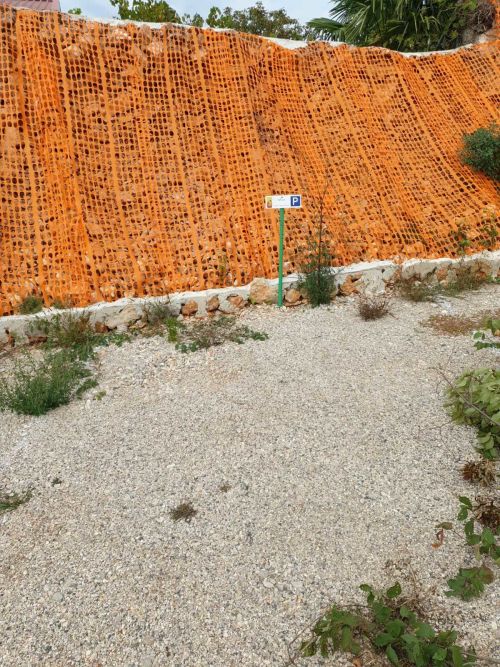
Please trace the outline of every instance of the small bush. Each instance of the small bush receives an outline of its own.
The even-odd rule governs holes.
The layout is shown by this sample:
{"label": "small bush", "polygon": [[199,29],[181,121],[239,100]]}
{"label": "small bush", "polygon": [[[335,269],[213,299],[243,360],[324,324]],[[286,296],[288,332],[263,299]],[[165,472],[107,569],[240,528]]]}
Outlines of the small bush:
{"label": "small bush", "polygon": [[316,622],[312,630],[312,636],[301,644],[301,652],[304,657],[309,657],[319,654],[325,658],[337,652],[349,653],[355,656],[359,655],[367,643],[371,653],[385,656],[389,662],[398,667],[402,665],[413,665],[417,667],[466,667],[475,663],[475,654],[473,650],[467,651],[457,643],[457,633],[452,630],[439,631],[421,619],[405,600],[399,600],[401,593],[401,586],[397,583],[382,594],[377,593],[369,586],[365,584],[360,587],[367,595],[367,605],[364,609],[361,605],[347,609],[334,606]]}
{"label": "small bush", "polygon": [[463,148],[461,152],[461,159],[463,163],[475,170],[483,173],[493,180],[500,180],[500,129],[498,125],[494,123],[486,128],[480,128],[470,134],[463,136]]}
{"label": "small bush", "polygon": [[98,344],[101,336],[95,332],[90,323],[90,315],[84,312],[80,313],[69,311],[63,313],[59,313],[51,318],[47,319],[37,318],[32,326],[32,330],[39,332],[46,338],[46,347],[50,349],[57,348],[71,349],[75,351],[81,359],[86,359],[92,356],[94,347]]}
{"label": "small bush", "polygon": [[391,307],[391,296],[387,293],[374,295],[370,294],[363,294],[358,297],[358,310],[359,314],[363,320],[375,320],[383,317],[390,313]]}
{"label": "small bush", "polygon": [[30,295],[25,298],[20,304],[18,309],[20,314],[24,315],[37,313],[42,310],[44,305],[41,297],[34,295]]}
{"label": "small bush", "polygon": [[91,372],[74,353],[66,350],[62,350],[58,352],[49,352],[39,359],[35,359],[31,354],[27,353],[14,364],[12,380],[0,380],[0,411],[9,410],[22,414],[39,416],[59,406],[67,404],[74,396],[78,396],[97,383],[91,378]]}
{"label": "small bush", "polygon": [[16,508],[29,501],[32,496],[32,492],[31,489],[23,493],[0,493],[0,514],[11,511],[15,510]]}
{"label": "small bush", "polygon": [[184,326],[176,328],[177,343],[176,347],[182,352],[192,352],[201,349],[207,349],[213,346],[217,346],[229,341],[241,344],[246,340],[250,339],[259,340],[266,340],[269,336],[264,333],[251,330],[249,327],[238,324],[236,318],[232,317],[222,317],[213,319],[197,321],[188,326]]}
{"label": "small bush", "polygon": [[463,373],[448,389],[448,398],[445,405],[454,421],[460,424],[465,424],[476,427],[478,434],[478,450],[484,458],[492,460],[498,458],[500,454],[500,370],[494,369],[483,368]]}
{"label": "small bush", "polygon": [[174,343],[179,343],[179,334],[181,330],[185,329],[185,328],[182,322],[173,317],[169,317],[166,321],[167,333],[167,337],[169,342]]}
{"label": "small bush", "polygon": [[446,284],[438,282],[433,274],[419,281],[413,277],[401,279],[397,284],[397,289],[401,297],[407,300],[415,302],[423,302],[432,301],[438,296],[445,296],[454,297],[464,292],[476,290],[491,282],[491,278],[474,271],[471,267],[459,263],[455,271],[455,276],[450,279]]}
{"label": "small bush", "polygon": [[159,327],[165,324],[168,319],[172,316],[170,304],[168,300],[161,300],[163,301],[148,302],[144,307],[144,315],[147,324],[152,327]]}

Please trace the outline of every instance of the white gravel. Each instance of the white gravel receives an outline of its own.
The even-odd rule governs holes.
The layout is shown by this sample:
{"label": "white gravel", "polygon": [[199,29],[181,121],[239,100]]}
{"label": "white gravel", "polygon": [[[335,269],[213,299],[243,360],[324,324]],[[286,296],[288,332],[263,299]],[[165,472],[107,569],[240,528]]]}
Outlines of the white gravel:
{"label": "white gravel", "polygon": [[[479,601],[468,603],[444,597],[446,579],[474,561],[470,549],[452,535],[440,551],[432,549],[435,522],[455,518],[459,494],[475,492],[459,478],[458,464],[474,456],[474,431],[450,424],[442,407],[443,386],[435,369],[441,364],[451,377],[467,368],[498,362],[491,350],[475,351],[469,337],[441,337],[418,323],[441,309],[436,305],[395,302],[394,316],[373,322],[360,321],[353,301],[344,299],[327,308],[279,311],[271,307],[250,308],[242,318],[252,327],[267,332],[270,339],[185,355],[161,338],[143,339],[101,351],[100,401],[88,397],[38,418],[0,413],[0,489],[35,489],[30,503],[0,517],[0,663],[2,667],[47,666],[169,666],[260,667],[286,664],[288,642],[329,601],[361,600],[358,585],[364,581],[380,586],[395,582],[385,562],[409,558],[423,585],[437,587],[428,604],[432,618],[448,626],[453,625],[484,654],[495,655],[500,621],[495,611],[500,589],[494,584]],[[451,302],[454,311],[468,313],[499,306],[499,288],[490,287]],[[191,501],[198,512],[190,523],[171,521],[170,510],[183,501]]]}

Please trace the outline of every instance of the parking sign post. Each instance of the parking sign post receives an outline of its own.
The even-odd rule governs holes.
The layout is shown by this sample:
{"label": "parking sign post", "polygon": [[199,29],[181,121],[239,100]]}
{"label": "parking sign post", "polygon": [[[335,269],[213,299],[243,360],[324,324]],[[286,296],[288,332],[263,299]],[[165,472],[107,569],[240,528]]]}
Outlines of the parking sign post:
{"label": "parking sign post", "polygon": [[265,209],[279,209],[279,244],[278,267],[278,299],[277,303],[278,307],[283,307],[283,265],[284,243],[284,232],[285,208],[301,208],[302,200],[302,195],[270,195],[265,197]]}

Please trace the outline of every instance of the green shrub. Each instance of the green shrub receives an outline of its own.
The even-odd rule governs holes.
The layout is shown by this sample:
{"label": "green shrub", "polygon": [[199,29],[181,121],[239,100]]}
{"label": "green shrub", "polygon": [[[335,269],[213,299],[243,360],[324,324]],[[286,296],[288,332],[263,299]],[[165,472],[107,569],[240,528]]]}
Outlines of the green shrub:
{"label": "green shrub", "polygon": [[61,405],[67,404],[74,396],[78,396],[97,383],[91,377],[91,372],[77,356],[74,352],[66,350],[55,352],[48,352],[38,360],[27,352],[15,363],[11,380],[0,380],[0,412],[8,409],[21,414],[34,415],[41,415]]}
{"label": "green shrub", "polygon": [[461,158],[463,163],[475,170],[483,173],[494,180],[500,179],[500,127],[494,123],[486,128],[480,128],[470,134],[463,136],[463,148],[461,152]]}
{"label": "green shrub", "polygon": [[481,368],[463,373],[448,389],[448,398],[445,404],[452,418],[456,423],[465,424],[476,427],[478,434],[478,451],[486,458],[491,460],[499,458],[500,450],[500,370],[496,369]]}
{"label": "green shrub", "polygon": [[68,312],[59,313],[49,319],[36,318],[32,326],[32,330],[40,333],[46,337],[46,347],[50,349],[57,348],[71,349],[75,351],[81,359],[86,359],[92,356],[94,347],[97,345],[101,337],[98,333],[96,333],[90,323],[90,316],[87,312],[79,313],[80,312],[66,311]]}
{"label": "green shrub", "polygon": [[177,341],[176,347],[182,352],[191,352],[220,345],[227,341],[235,342],[241,344],[249,339],[260,340],[266,340],[269,336],[262,332],[253,331],[249,327],[238,324],[236,318],[223,316],[223,317],[197,321],[190,325],[176,328],[176,336]]}
{"label": "green shrub", "polygon": [[152,327],[158,327],[165,324],[165,323],[171,316],[171,308],[168,299],[160,301],[150,302],[144,305],[144,315],[147,324]]}
{"label": "green shrub", "polygon": [[42,310],[44,305],[41,297],[34,295],[29,295],[20,304],[18,309],[20,314],[24,315],[37,313]]}
{"label": "green shrub", "polygon": [[418,667],[466,667],[473,664],[476,659],[474,651],[466,651],[456,643],[457,633],[452,630],[438,632],[428,623],[423,621],[407,602],[398,600],[401,594],[401,586],[397,583],[382,594],[376,593],[370,586],[365,584],[360,587],[367,595],[367,608],[360,606],[347,610],[334,606],[316,622],[313,628],[311,638],[302,643],[301,652],[304,657],[309,657],[319,654],[325,658],[339,651],[356,655],[360,654],[364,644],[368,642],[373,652],[384,655],[394,666],[411,665]]}

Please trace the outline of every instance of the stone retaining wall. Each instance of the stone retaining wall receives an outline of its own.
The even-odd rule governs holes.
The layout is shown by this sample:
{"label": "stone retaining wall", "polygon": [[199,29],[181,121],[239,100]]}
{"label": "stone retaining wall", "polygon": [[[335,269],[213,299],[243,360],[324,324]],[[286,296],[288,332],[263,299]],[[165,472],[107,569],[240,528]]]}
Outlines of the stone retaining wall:
{"label": "stone retaining wall", "polygon": [[[173,315],[186,318],[212,316],[217,313],[232,314],[251,304],[276,304],[279,279],[256,278],[248,286],[211,289],[203,291],[175,293],[165,297],[129,298],[111,302],[96,303],[86,308],[78,308],[71,312],[89,312],[91,323],[101,330],[113,330],[124,331],[141,321],[149,304],[168,301]],[[469,256],[459,260],[446,258],[423,260],[414,259],[401,264],[385,261],[366,262],[332,269],[338,296],[348,296],[361,292],[380,293],[401,279],[428,280],[444,283],[453,279],[458,267],[467,267],[474,273],[478,273],[485,277],[496,278],[500,276],[500,251],[486,252]],[[33,315],[15,315],[0,318],[0,343],[23,343],[38,335],[36,324],[41,319],[50,319],[62,311],[50,308]],[[283,279],[285,308],[297,306],[307,301],[299,286],[299,274],[290,274]]]}

